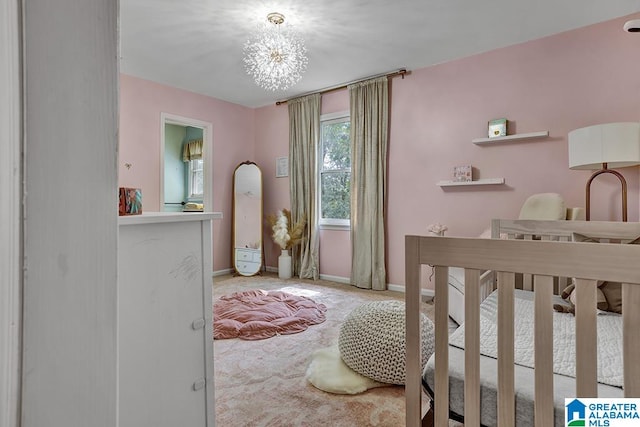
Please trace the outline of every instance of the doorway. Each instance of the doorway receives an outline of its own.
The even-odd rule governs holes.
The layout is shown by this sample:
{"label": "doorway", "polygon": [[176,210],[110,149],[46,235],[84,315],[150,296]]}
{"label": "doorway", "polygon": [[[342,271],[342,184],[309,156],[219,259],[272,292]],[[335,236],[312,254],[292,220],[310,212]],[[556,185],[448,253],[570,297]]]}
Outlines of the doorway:
{"label": "doorway", "polygon": [[[165,113],[161,113],[160,170],[160,192],[159,197],[160,211],[172,212],[181,211],[204,211],[211,212],[213,208],[212,184],[213,170],[212,137],[212,124],[198,120]],[[202,140],[202,156],[201,161],[184,159],[183,154],[185,144],[195,140]]]}

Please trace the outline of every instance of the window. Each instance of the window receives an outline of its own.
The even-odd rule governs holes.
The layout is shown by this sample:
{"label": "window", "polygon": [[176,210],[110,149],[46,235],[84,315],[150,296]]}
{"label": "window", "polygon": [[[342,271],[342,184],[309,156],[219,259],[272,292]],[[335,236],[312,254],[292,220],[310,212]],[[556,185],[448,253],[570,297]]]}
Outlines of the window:
{"label": "window", "polygon": [[203,159],[197,159],[188,161],[188,199],[196,199],[203,200],[203,185],[204,181],[203,174]]}
{"label": "window", "polygon": [[329,226],[348,227],[350,223],[350,189],[351,167],[350,118],[348,111],[335,114],[321,116],[319,153],[320,221],[320,226]]}

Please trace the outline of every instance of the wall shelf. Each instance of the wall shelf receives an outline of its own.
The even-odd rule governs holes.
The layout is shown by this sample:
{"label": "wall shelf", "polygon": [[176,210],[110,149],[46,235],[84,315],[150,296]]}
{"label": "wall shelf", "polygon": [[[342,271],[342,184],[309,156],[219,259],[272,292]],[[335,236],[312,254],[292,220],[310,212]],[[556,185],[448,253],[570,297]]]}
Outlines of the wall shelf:
{"label": "wall shelf", "polygon": [[505,183],[505,178],[488,178],[486,179],[482,179],[471,181],[464,181],[460,182],[452,181],[440,181],[436,184],[441,187],[466,186],[489,185],[500,185]]}
{"label": "wall shelf", "polygon": [[489,137],[481,138],[477,138],[472,140],[473,143],[477,145],[489,145],[501,142],[513,142],[526,140],[540,138],[544,138],[549,136],[549,131],[538,131],[540,132],[535,132],[519,134],[516,134],[499,137],[487,138]]}

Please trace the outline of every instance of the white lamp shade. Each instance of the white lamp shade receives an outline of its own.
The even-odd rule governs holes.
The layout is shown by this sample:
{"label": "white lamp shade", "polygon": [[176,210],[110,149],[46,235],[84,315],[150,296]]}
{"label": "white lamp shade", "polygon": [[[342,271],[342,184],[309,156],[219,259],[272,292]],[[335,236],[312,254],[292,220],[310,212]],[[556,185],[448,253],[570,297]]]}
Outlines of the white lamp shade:
{"label": "white lamp shade", "polygon": [[607,163],[609,168],[619,168],[640,165],[640,123],[634,122],[600,124],[582,128],[571,131],[568,136],[569,158],[569,169],[584,169],[595,170],[602,169],[602,164]]}

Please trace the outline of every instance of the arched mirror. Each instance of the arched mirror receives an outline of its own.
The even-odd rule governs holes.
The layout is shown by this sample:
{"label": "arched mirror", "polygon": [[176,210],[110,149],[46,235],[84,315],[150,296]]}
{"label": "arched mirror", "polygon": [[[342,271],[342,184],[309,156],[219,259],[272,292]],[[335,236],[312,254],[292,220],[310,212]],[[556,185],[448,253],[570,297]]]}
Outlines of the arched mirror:
{"label": "arched mirror", "polygon": [[232,241],[232,256],[234,268],[237,273],[244,276],[250,276],[259,273],[262,265],[262,172],[254,162],[246,161],[237,166],[234,172],[233,185],[233,218]]}

